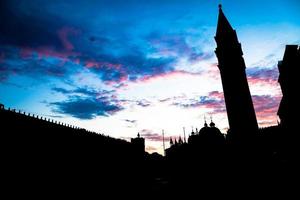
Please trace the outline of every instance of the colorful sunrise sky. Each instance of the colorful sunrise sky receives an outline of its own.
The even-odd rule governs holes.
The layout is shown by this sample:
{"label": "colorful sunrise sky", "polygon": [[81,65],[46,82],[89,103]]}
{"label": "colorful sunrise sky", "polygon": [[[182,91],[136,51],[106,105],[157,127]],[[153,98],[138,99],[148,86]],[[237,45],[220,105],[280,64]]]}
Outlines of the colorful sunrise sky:
{"label": "colorful sunrise sky", "polygon": [[162,140],[161,133],[164,128],[166,137],[183,135],[184,126],[188,135],[193,127],[198,129],[203,126],[205,114],[209,122],[211,116],[218,127],[225,133],[228,125],[220,77],[214,52],[216,45],[214,38],[218,14],[218,3],[222,3],[224,12],[228,19],[236,30],[241,43],[247,68],[248,79],[257,116],[260,127],[277,124],[276,114],[281,97],[281,91],[277,81],[278,75],[277,62],[282,59],[285,44],[300,44],[300,3],[296,0],[257,0],[249,1],[225,0],[221,1],[213,0],[105,0],[101,1],[83,0],[6,0],[1,0],[0,7],[0,101],[6,106],[57,120],[111,136],[128,140],[139,132],[146,140],[146,150],[150,152],[157,151],[162,154]]}

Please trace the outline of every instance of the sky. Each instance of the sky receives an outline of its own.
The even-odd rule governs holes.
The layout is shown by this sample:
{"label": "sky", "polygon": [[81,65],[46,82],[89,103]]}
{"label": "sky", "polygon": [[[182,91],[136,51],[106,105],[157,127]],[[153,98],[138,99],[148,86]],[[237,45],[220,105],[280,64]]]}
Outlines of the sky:
{"label": "sky", "polygon": [[9,107],[74,125],[109,136],[129,140],[139,132],[146,140],[146,151],[151,152],[158,152],[162,154],[162,130],[164,130],[166,138],[183,136],[183,126],[188,137],[192,129],[199,129],[203,127],[205,116],[208,122],[211,118],[224,134],[228,128],[228,123],[221,82],[214,51],[216,47],[214,39],[218,14],[218,4],[222,3],[224,13],[237,33],[243,49],[247,76],[259,126],[264,127],[277,124],[277,111],[282,94],[277,81],[278,77],[277,63],[283,56],[286,44],[300,44],[300,3],[296,0],[255,0],[251,1],[225,0],[126,0],[81,0],[0,0],[0,102]]}

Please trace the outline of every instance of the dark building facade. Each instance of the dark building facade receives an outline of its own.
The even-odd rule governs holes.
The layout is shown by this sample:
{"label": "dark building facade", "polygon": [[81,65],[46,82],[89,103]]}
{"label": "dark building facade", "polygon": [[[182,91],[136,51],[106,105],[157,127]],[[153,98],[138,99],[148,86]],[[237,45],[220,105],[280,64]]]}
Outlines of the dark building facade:
{"label": "dark building facade", "polygon": [[135,152],[142,156],[144,156],[145,152],[145,139],[143,137],[142,138],[138,132],[138,134],[136,138],[131,138],[131,143],[133,147]]}
{"label": "dark building facade", "polygon": [[297,91],[299,91],[299,83],[297,77],[299,76],[300,66],[300,47],[297,45],[286,45],[285,54],[284,52],[283,60],[278,62],[279,76],[278,80],[281,87],[282,92],[283,96],[279,108],[278,113],[279,119],[280,117],[280,122],[283,127],[291,127],[291,128],[297,124],[299,112],[299,104],[298,106],[299,99]]}
{"label": "dark building facade", "polygon": [[215,38],[217,45],[215,52],[218,59],[218,67],[220,71],[222,82],[226,106],[230,130],[228,133],[227,138],[231,143],[243,143],[251,141],[251,140],[258,130],[258,126],[254,109],[248,84],[245,69],[246,68],[240,43],[239,43],[236,32],[232,27],[225,16],[220,5],[219,8],[218,24]]}

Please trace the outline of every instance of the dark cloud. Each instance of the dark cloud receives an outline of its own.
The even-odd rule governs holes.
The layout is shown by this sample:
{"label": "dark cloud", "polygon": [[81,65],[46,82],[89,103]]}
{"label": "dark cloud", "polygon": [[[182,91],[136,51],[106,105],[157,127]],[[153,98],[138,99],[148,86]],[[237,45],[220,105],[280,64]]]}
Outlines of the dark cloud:
{"label": "dark cloud", "polygon": [[55,106],[54,110],[53,111],[58,113],[70,115],[76,118],[83,119],[92,119],[96,117],[97,116],[107,116],[111,115],[123,109],[119,105],[113,104],[107,99],[105,98],[88,98],[76,96],[65,101],[59,102],[50,103],[51,106]]}
{"label": "dark cloud", "polygon": [[59,102],[55,102],[49,103],[53,111],[59,113],[69,115],[81,119],[92,119],[98,116],[107,116],[112,115],[119,111],[124,110],[120,103],[117,99],[112,99],[113,91],[107,91],[105,90],[101,91],[97,91],[93,89],[87,88],[80,88],[70,89],[58,88],[56,87],[51,90],[67,95],[67,100]]}
{"label": "dark cloud", "polygon": [[93,97],[97,96],[98,94],[102,95],[111,93],[113,91],[101,91],[99,92],[93,89],[85,87],[78,87],[78,88],[71,90],[69,90],[62,88],[55,87],[51,89],[53,90],[53,91],[68,95],[70,94],[74,95],[75,94],[80,94],[88,96]]}
{"label": "dark cloud", "polygon": [[138,121],[136,120],[124,119],[124,121],[129,123],[134,124]]}
{"label": "dark cloud", "polygon": [[143,99],[144,100],[136,101],[136,104],[142,107],[147,107],[151,105],[151,102],[147,100]]}
{"label": "dark cloud", "polygon": [[[97,56],[91,60],[91,58],[84,58],[87,60],[81,60],[85,65],[88,68],[95,73],[99,75],[100,78],[104,81],[120,82],[121,81],[134,81],[144,76],[152,76],[165,73],[174,70],[171,64],[174,62],[174,59],[168,58],[148,58],[143,52],[139,51],[134,51],[129,54],[119,56],[107,55],[102,54]],[[128,48],[131,49],[131,47]]]}
{"label": "dark cloud", "polygon": [[276,67],[272,68],[264,68],[254,67],[252,68],[248,68],[247,71],[247,75],[250,77],[264,78],[273,79],[273,80],[276,79],[277,81],[278,75],[278,69]]}
{"label": "dark cloud", "polygon": [[68,94],[72,93],[72,91],[62,88],[55,87],[51,89],[53,90],[53,91],[64,94]]}
{"label": "dark cloud", "polygon": [[173,102],[172,105],[179,106],[185,108],[207,108],[212,110],[211,114],[216,113],[222,113],[226,112],[224,97],[222,92],[214,91],[211,92],[207,95],[209,96],[201,96],[197,99],[187,99],[183,100],[181,97],[179,102]]}
{"label": "dark cloud", "polygon": [[[126,28],[131,25],[124,21],[108,21],[101,15],[107,12],[107,3],[90,3],[67,1],[62,2],[52,1],[47,3],[39,0],[24,2],[14,1],[3,1],[0,10],[0,23],[1,27],[0,38],[1,46],[9,46],[15,48],[14,54],[15,58],[10,60],[19,65],[27,65],[22,62],[25,58],[30,61],[29,65],[35,63],[39,65],[43,68],[47,63],[41,62],[40,57],[50,57],[59,59],[64,61],[61,68],[57,67],[58,63],[56,63],[53,70],[49,69],[45,74],[52,75],[65,75],[67,79],[69,74],[66,74],[60,70],[64,69],[67,62],[86,67],[99,76],[99,78],[108,84],[110,83],[114,84],[126,81],[134,81],[145,76],[149,77],[169,72],[174,70],[173,65],[175,58],[155,57],[148,57],[150,47],[143,38],[136,40],[129,36],[131,32]],[[198,54],[187,46],[182,38],[177,43],[175,38],[162,40],[165,45],[178,51],[190,52],[191,58],[206,56],[202,53]],[[10,75],[17,73],[24,75],[30,71],[16,69],[14,65],[7,64],[1,71],[5,71],[5,75],[1,75],[1,81]],[[109,4],[109,7],[122,12],[123,8]],[[78,7],[80,13],[75,15],[74,12]],[[102,16],[95,20],[92,16]],[[25,70],[30,68],[23,67]]]}
{"label": "dark cloud", "polygon": [[147,36],[146,39],[150,42],[154,49],[154,51],[168,57],[186,57],[188,58],[190,62],[196,62],[202,60],[206,60],[211,58],[215,56],[213,52],[205,52],[200,49],[200,47],[195,48],[197,47],[192,46],[187,42],[186,37],[187,35],[183,34],[179,35],[179,34],[175,35],[177,34],[162,35],[161,33],[157,32],[153,32]]}
{"label": "dark cloud", "polygon": [[21,50],[15,47],[9,46],[0,46],[0,52],[4,52],[5,57],[0,65],[0,72],[1,70],[0,79],[3,81],[7,80],[8,76],[15,75],[27,76],[31,77],[35,79],[42,79],[46,77],[65,77],[77,72],[78,70],[78,65],[68,60],[63,60],[59,58],[55,57],[40,57],[36,54],[32,54],[31,56],[22,58],[22,54]]}
{"label": "dark cloud", "polygon": [[0,40],[2,45],[8,45],[32,47],[45,46],[51,46],[59,49],[63,48],[63,45],[58,37],[55,31],[64,25],[63,24],[62,20],[58,19],[54,16],[48,16],[45,10],[38,9],[38,5],[31,4],[28,6],[25,1],[21,2],[5,1],[1,1],[0,12],[0,25],[1,29],[0,36]]}

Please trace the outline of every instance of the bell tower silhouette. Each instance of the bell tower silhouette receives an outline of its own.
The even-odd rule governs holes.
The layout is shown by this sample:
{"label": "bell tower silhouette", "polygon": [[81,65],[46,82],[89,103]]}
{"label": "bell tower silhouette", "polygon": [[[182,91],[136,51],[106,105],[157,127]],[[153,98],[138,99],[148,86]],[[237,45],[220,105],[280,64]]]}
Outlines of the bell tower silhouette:
{"label": "bell tower silhouette", "polygon": [[254,109],[248,84],[245,69],[246,67],[244,62],[242,49],[237,37],[236,31],[232,27],[222,11],[222,7],[220,3],[219,8],[219,12],[218,21],[215,39],[217,46],[215,52],[218,59],[218,67],[220,71],[228,118],[230,129],[227,135],[228,141],[237,144],[243,144],[251,142],[251,139],[257,134],[258,126]]}

